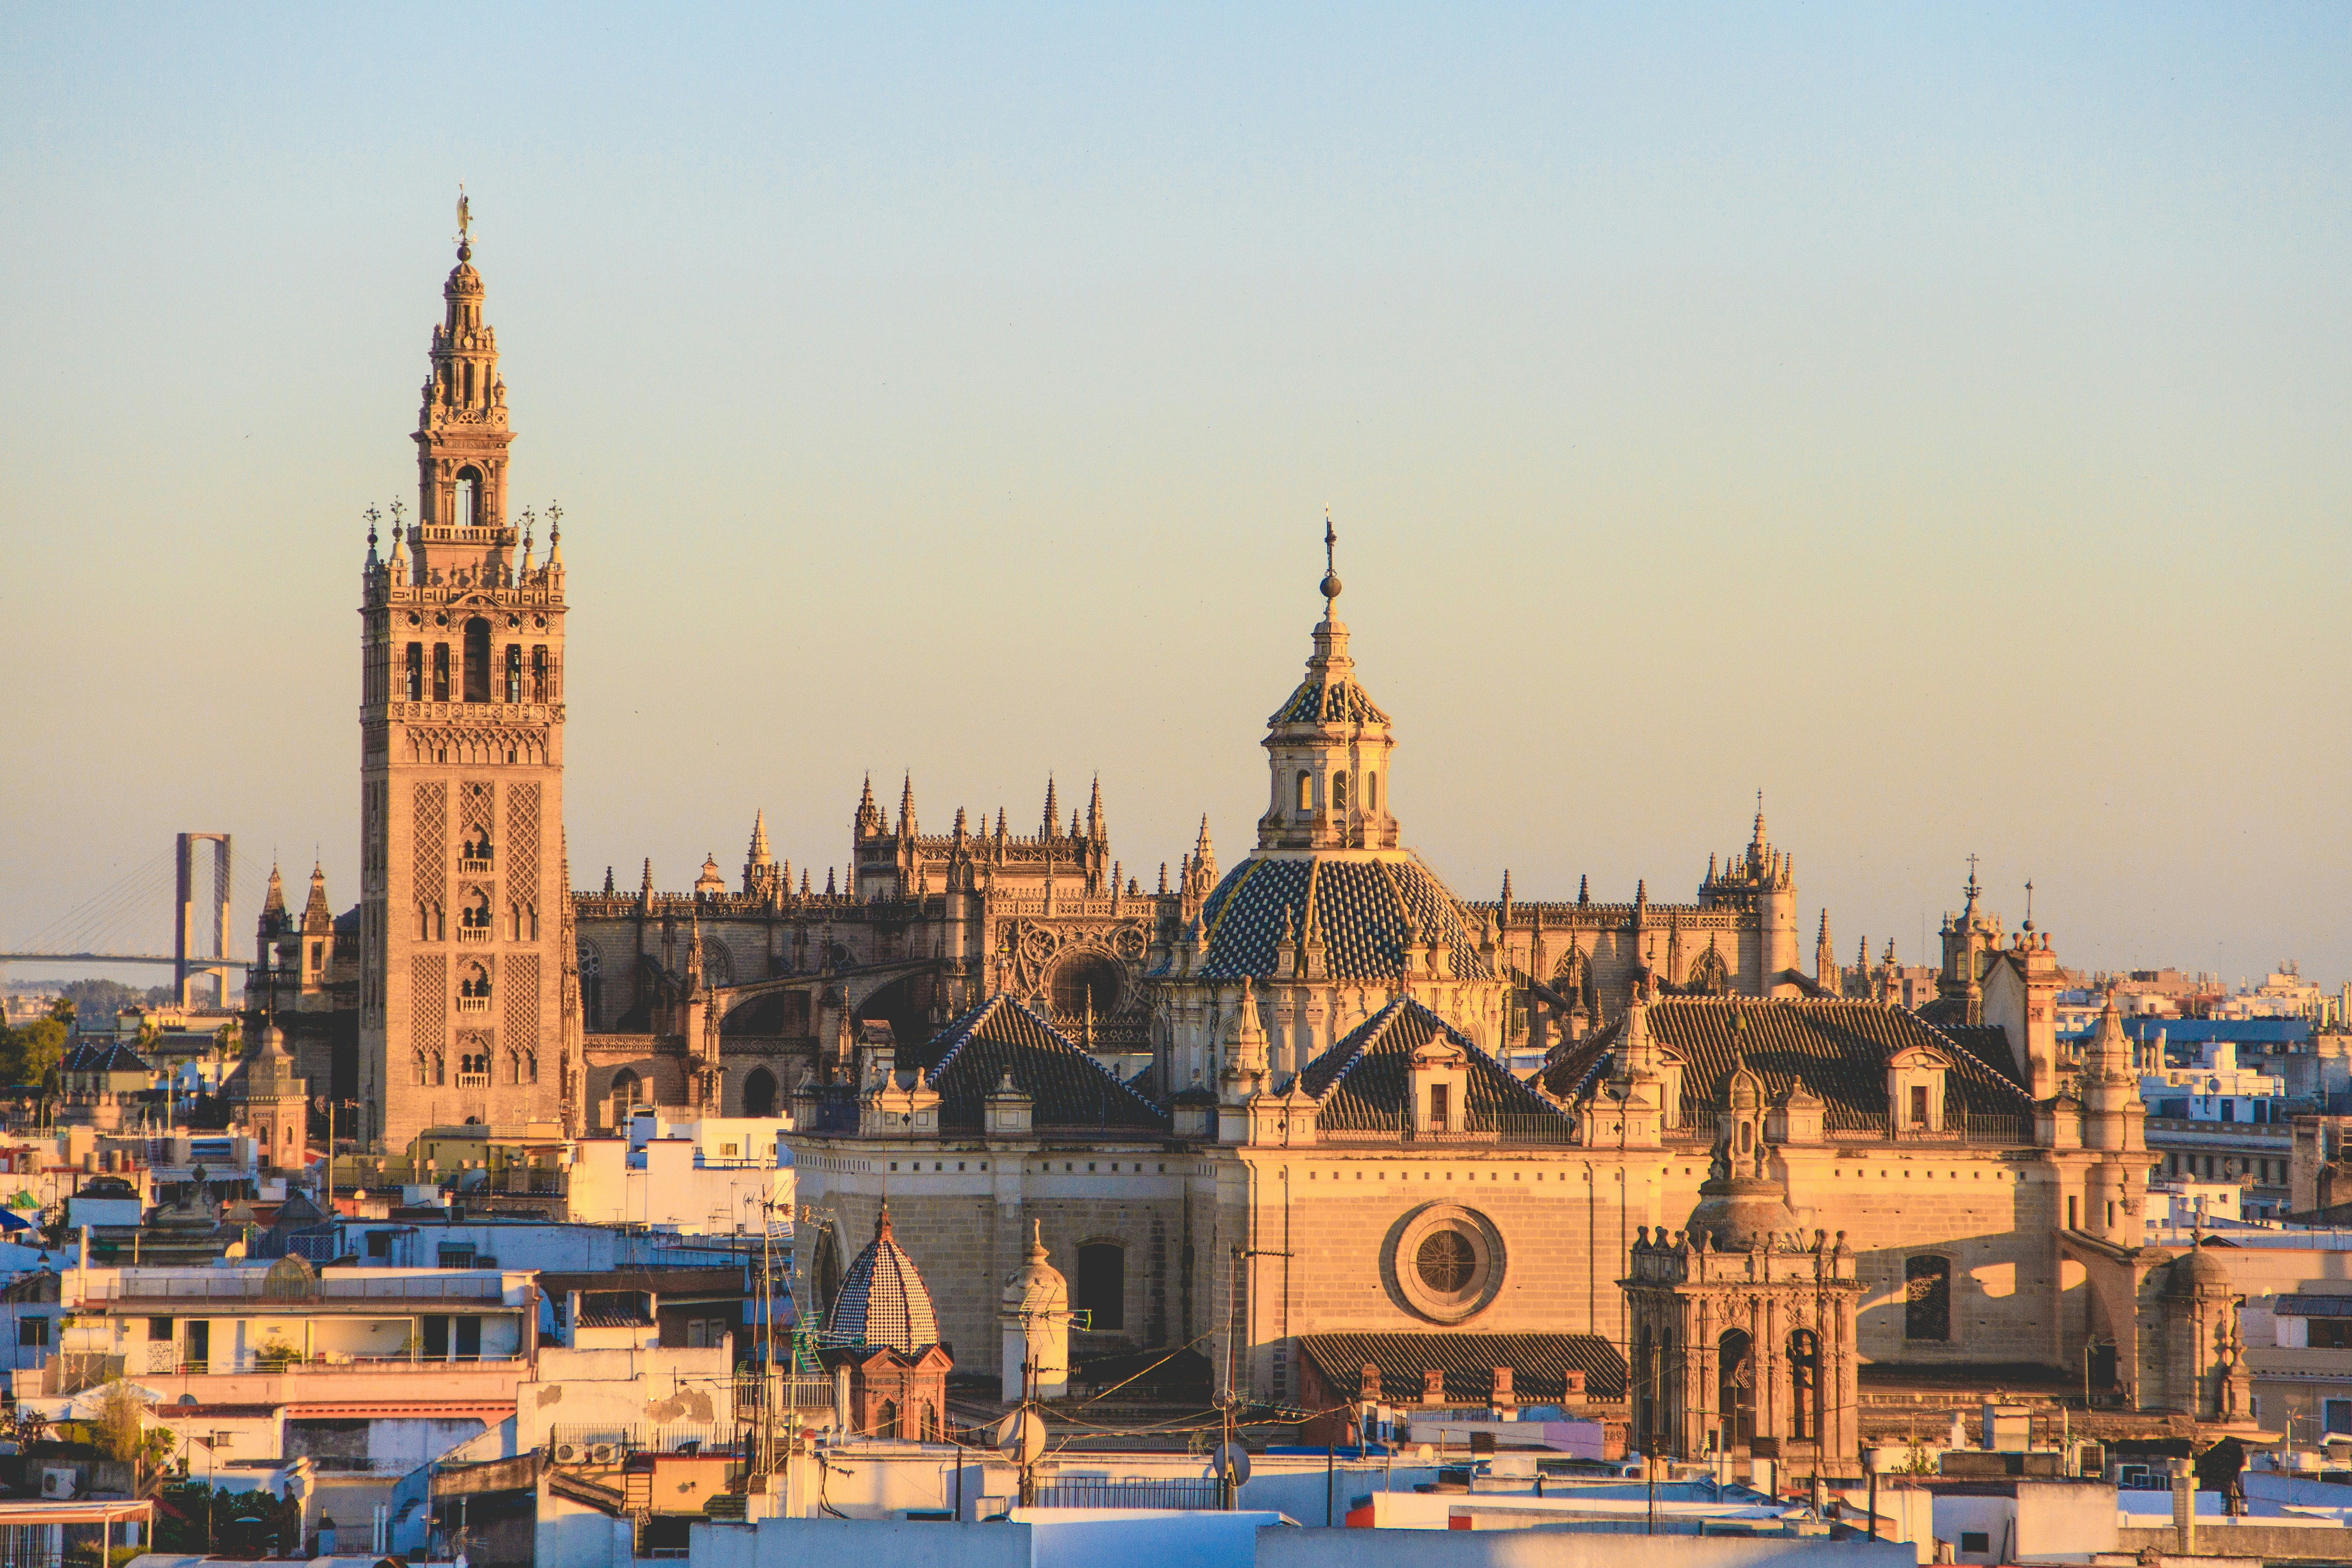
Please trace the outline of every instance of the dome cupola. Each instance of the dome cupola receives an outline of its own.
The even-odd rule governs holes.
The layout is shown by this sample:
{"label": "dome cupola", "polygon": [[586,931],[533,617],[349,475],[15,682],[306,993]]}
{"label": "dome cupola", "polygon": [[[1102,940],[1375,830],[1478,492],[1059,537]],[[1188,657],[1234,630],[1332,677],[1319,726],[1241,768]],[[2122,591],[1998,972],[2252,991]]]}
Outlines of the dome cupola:
{"label": "dome cupola", "polygon": [[850,1265],[818,1341],[827,1348],[888,1348],[910,1356],[940,1342],[939,1325],[930,1295],[912,1258],[895,1240],[887,1202],[877,1217],[875,1237]]}

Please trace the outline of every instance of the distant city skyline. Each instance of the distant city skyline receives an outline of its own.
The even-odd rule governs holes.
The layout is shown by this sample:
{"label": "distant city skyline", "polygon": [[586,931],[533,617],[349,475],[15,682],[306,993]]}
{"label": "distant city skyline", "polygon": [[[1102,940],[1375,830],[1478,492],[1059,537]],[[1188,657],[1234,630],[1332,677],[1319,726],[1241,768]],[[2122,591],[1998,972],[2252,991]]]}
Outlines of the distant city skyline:
{"label": "distant city skyline", "polygon": [[689,887],[707,852],[734,883],[756,809],[794,867],[839,865],[864,774],[892,802],[908,770],[927,827],[966,806],[1034,827],[1050,769],[1067,800],[1100,774],[1115,853],[1148,888],[1208,818],[1221,851],[1246,848],[1265,802],[1259,735],[1307,656],[1328,504],[1360,678],[1397,722],[1396,817],[1456,895],[1542,897],[1689,897],[1714,854],[1745,844],[1758,789],[1812,927],[1924,963],[1969,868],[2013,930],[2025,896],[2068,967],[2352,975],[2340,783],[2352,761],[2336,586],[2346,578],[2351,17],[2327,7],[1993,14],[1829,9],[1406,13],[890,18],[454,11],[421,19],[16,12],[0,22],[0,193],[26,221],[0,243],[12,356],[0,436],[0,658],[16,675],[0,946],[14,945],[194,828],[231,831],[256,892],[274,845],[290,884],[320,852],[337,910],[356,899],[357,584],[368,507],[415,501],[412,427],[462,178],[510,392],[517,507],[562,500],[573,613],[566,804],[573,882]]}

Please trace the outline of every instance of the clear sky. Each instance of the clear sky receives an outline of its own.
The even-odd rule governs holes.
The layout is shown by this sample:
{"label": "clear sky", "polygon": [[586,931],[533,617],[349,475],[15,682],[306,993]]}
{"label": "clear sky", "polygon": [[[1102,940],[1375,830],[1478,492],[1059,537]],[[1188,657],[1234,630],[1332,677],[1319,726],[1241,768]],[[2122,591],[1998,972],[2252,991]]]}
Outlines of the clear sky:
{"label": "clear sky", "polygon": [[[1464,897],[1574,895],[1689,898],[1710,854],[1742,844],[1759,787],[1807,909],[1912,961],[1975,854],[2012,924],[2026,879],[2064,962],[2349,973],[2346,586],[2352,351],[2352,9],[2341,5],[928,8],[0,8],[0,663],[7,670],[0,942],[18,942],[195,828],[233,830],[249,868],[322,853],[338,908],[356,898],[358,514],[415,492],[412,430],[463,179],[515,423],[517,503],[562,500],[572,598],[568,814],[574,878],[687,886],[708,849],[734,878],[755,806],[795,865],[840,863],[863,771],[892,804],[909,767],[927,828],[965,804],[1034,827],[1049,769],[1071,798],[1099,771],[1120,858],[1148,884],[1207,813],[1224,864],[1248,847],[1266,792],[1259,734],[1308,652],[1323,507],[1332,507],[1361,677],[1398,722],[1394,803],[1408,835]],[[160,900],[131,931],[167,939]]]}

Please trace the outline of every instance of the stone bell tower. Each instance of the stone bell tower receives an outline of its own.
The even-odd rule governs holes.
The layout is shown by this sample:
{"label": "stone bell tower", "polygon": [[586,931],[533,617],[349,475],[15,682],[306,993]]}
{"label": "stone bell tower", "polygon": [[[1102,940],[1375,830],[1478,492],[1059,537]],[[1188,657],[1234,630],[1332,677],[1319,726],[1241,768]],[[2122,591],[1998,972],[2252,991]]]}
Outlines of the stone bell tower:
{"label": "stone bell tower", "polygon": [[534,562],[530,512],[519,531],[506,510],[509,413],[494,331],[484,318],[482,277],[471,263],[469,211],[460,197],[457,263],[444,284],[445,316],[434,331],[418,426],[419,516],[404,531],[395,504],[391,554],[378,561],[373,515],[362,584],[362,1138],[398,1153],[422,1127],[441,1123],[572,1119],[579,1029],[562,813],[564,603],[559,509],[551,505],[547,555]]}

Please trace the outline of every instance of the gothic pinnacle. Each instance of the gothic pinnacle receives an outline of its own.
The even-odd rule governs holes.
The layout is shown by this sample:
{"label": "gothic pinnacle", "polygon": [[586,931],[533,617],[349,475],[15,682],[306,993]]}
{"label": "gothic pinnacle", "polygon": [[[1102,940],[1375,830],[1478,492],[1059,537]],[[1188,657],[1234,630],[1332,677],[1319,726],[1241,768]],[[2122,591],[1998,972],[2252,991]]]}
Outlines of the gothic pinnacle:
{"label": "gothic pinnacle", "polygon": [[1050,772],[1043,815],[1043,837],[1049,840],[1054,837],[1058,826],[1058,817],[1055,780]]}
{"label": "gothic pinnacle", "polygon": [[1097,773],[1094,777],[1087,817],[1087,837],[1090,840],[1100,841],[1105,836],[1099,777]]}
{"label": "gothic pinnacle", "polygon": [[1578,902],[1580,906],[1590,905],[1589,874],[1584,874],[1580,876],[1580,885]]}
{"label": "gothic pinnacle", "polygon": [[909,769],[904,776],[900,806],[899,832],[902,837],[913,837],[916,832],[916,819],[911,784],[911,773]]}

